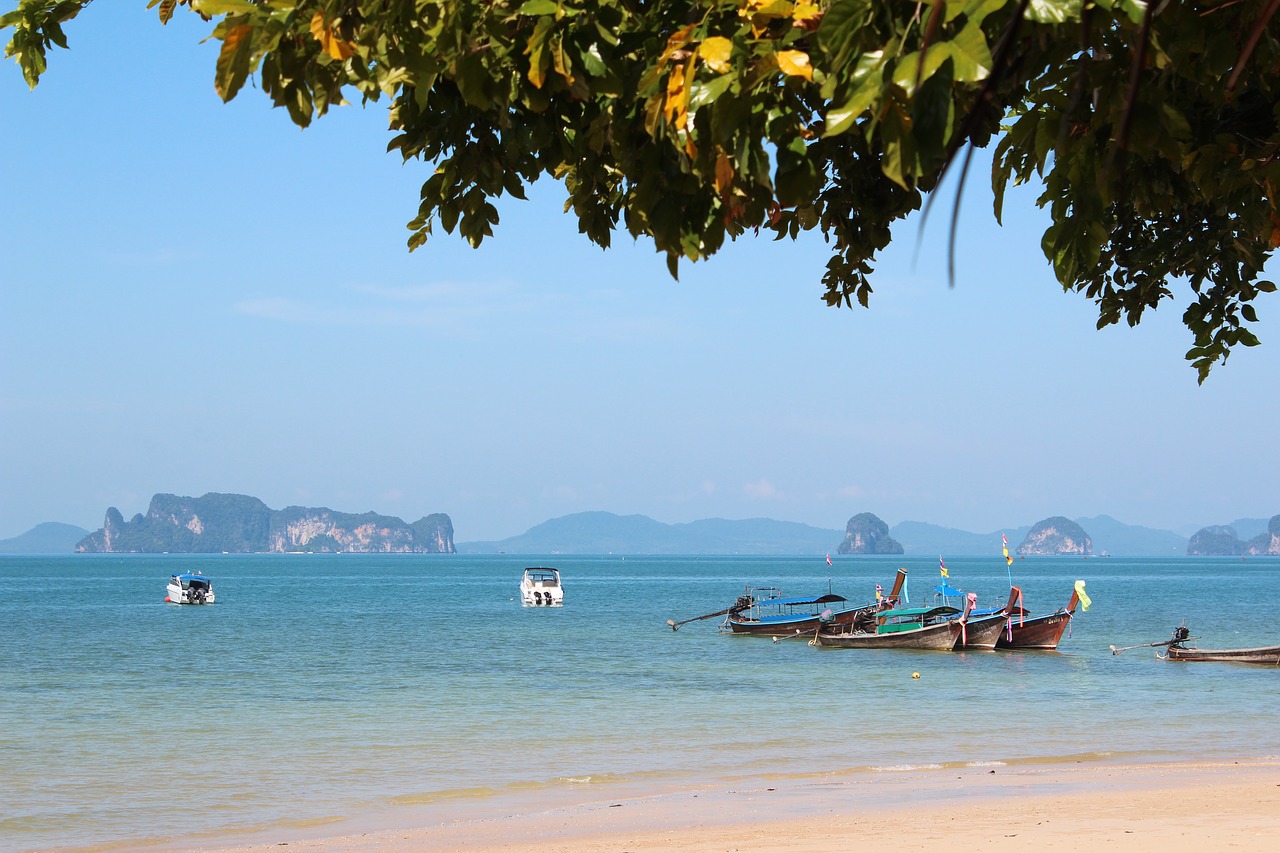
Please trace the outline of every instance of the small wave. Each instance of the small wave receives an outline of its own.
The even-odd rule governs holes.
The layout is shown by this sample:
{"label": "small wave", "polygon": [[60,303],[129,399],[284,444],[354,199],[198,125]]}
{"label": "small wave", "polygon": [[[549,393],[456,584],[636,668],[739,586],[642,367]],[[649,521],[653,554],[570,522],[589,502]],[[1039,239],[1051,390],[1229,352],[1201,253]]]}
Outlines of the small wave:
{"label": "small wave", "polygon": [[496,795],[498,791],[487,787],[472,787],[401,795],[390,798],[390,802],[395,805],[423,805],[452,800],[480,799]]}
{"label": "small wave", "polygon": [[1008,763],[1004,761],[994,760],[990,760],[986,761],[976,761],[966,762],[963,766],[970,767],[999,767],[1008,766]]}
{"label": "small wave", "polygon": [[908,764],[881,766],[874,766],[868,769],[874,772],[908,772],[922,770],[934,770],[943,768],[943,764],[932,763],[927,764]]}

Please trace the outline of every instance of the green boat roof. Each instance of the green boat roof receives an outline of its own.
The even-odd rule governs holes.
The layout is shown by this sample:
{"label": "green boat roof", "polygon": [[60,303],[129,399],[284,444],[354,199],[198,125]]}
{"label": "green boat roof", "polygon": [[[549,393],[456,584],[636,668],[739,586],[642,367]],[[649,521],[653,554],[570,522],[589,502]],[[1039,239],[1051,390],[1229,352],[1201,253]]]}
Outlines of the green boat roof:
{"label": "green boat roof", "polygon": [[898,609],[883,611],[877,615],[886,618],[896,618],[949,615],[961,613],[959,609],[948,606],[927,607]]}

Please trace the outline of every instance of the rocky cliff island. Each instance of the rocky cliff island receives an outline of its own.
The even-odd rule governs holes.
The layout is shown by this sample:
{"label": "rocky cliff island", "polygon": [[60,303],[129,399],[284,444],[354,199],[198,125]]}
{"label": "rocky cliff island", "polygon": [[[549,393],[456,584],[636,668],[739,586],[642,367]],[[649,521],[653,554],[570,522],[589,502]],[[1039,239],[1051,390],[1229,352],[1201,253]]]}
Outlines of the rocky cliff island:
{"label": "rocky cliff island", "polygon": [[1052,517],[1041,521],[1032,527],[1015,552],[1021,556],[1079,555],[1088,556],[1093,554],[1093,541],[1079,524],[1064,517]]}
{"label": "rocky cliff island", "polygon": [[198,498],[159,494],[153,497],[146,515],[138,514],[127,522],[115,506],[107,509],[104,526],[75,545],[78,552],[188,553],[281,553],[302,551],[328,553],[455,553],[451,519],[444,513],[430,514],[409,525],[401,519],[371,512],[360,514],[343,513],[324,508],[289,507],[275,511],[256,498],[242,495],[210,493]]}
{"label": "rocky cliff island", "polygon": [[1266,532],[1247,541],[1242,541],[1233,527],[1225,525],[1216,525],[1203,528],[1195,533],[1188,542],[1187,556],[1271,556],[1280,555],[1280,514],[1269,519]]}
{"label": "rocky cliff island", "polygon": [[904,547],[890,536],[887,524],[872,513],[862,513],[851,518],[847,523],[845,537],[837,549],[837,554],[876,554],[899,555],[904,553]]}

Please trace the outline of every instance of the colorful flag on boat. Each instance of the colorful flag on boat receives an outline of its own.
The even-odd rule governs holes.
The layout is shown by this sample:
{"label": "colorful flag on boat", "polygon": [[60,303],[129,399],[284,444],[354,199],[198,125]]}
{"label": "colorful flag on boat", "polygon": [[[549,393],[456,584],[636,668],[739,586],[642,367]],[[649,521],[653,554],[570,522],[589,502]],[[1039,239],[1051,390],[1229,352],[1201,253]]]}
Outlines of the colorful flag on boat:
{"label": "colorful flag on boat", "polygon": [[883,591],[881,585],[877,583],[875,591],[875,598],[878,603],[883,597]]}
{"label": "colorful flag on boat", "polygon": [[1082,610],[1087,611],[1091,605],[1091,600],[1085,593],[1085,580],[1077,580],[1074,585],[1075,591],[1079,599]]}
{"label": "colorful flag on boat", "polygon": [[832,566],[832,561],[829,554],[827,554],[826,557],[826,563],[829,567]]}
{"label": "colorful flag on boat", "polygon": [[1007,537],[1002,532],[1003,548],[1003,555],[1006,560],[1007,564],[1011,566],[1013,559],[1009,554]]}
{"label": "colorful flag on boat", "polygon": [[949,574],[944,562],[941,556],[939,557],[940,567],[940,574],[942,578],[949,578]]}

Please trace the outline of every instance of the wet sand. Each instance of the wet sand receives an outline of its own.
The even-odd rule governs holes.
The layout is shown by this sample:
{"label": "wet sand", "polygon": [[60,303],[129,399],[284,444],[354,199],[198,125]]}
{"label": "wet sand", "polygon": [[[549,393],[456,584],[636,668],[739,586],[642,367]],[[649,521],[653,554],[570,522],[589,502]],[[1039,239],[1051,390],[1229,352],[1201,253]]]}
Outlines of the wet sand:
{"label": "wet sand", "polygon": [[1268,849],[1280,841],[1280,760],[1242,760],[1216,762],[1014,769],[1004,766],[866,774],[856,778],[832,776],[655,793],[614,791],[611,799],[590,799],[585,791],[576,802],[470,803],[462,807],[442,804],[397,815],[392,826],[374,820],[360,830],[333,837],[316,837],[322,828],[301,831],[275,830],[256,843],[238,846],[211,844],[190,848],[223,853],[337,853],[433,851],[472,853],[634,853],[641,851],[697,853],[823,853],[868,844],[898,851],[934,850],[940,847],[1034,849],[1052,851],[1109,849],[1113,851],[1219,851],[1231,848]]}

